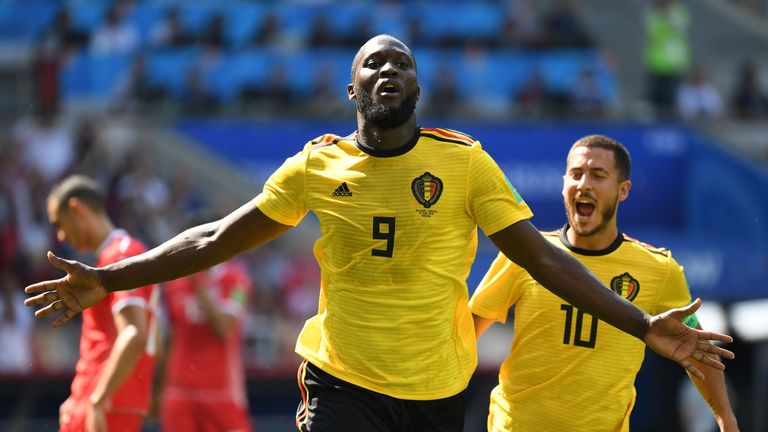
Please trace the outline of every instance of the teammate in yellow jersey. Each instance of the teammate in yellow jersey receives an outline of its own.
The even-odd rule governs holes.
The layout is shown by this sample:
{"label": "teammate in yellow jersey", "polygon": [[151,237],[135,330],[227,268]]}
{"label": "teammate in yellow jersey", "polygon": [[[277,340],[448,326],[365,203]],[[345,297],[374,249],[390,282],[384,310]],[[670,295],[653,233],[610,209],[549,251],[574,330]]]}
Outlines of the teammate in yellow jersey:
{"label": "teammate in yellow jersey", "polygon": [[575,259],[548,243],[528,220],[531,212],[478,142],[465,134],[444,129],[418,127],[414,113],[419,94],[415,60],[408,46],[388,35],[376,36],[364,44],[353,59],[347,97],[357,106],[357,131],[345,137],[326,135],[310,142],[271,176],[260,195],[223,219],[188,230],[147,253],[100,270],[50,255],[50,262],[69,273],[61,279],[29,285],[27,305],[43,305],[36,316],[64,312],[53,324],[59,326],[112,291],[172,279],[202,270],[285,233],[311,210],[319,218],[321,235],[313,248],[322,273],[318,313],[306,322],[295,347],[304,360],[297,373],[302,397],[295,420],[301,431],[462,431],[464,417],[463,394],[477,361],[475,337],[465,281],[476,252],[478,226],[510,257],[571,303],[624,330],[695,372],[693,357],[722,368],[722,362],[704,357],[711,353],[731,357],[732,353],[705,342],[710,339],[729,341],[729,336],[686,328],[679,319],[695,311],[697,306],[652,317],[606,288]]}
{"label": "teammate in yellow jersey", "polygon": [[[582,308],[563,301],[542,287],[523,269],[500,254],[490,267],[470,302],[478,337],[495,321],[505,322],[510,307],[514,305],[514,339],[510,354],[501,367],[498,386],[491,393],[488,427],[490,432],[591,431],[629,431],[629,419],[635,398],[634,380],[643,360],[644,346],[641,341],[606,324]],[[561,230],[543,234],[549,242],[576,257],[612,290],[646,312],[654,314],[690,303],[690,296],[682,268],[666,249],[657,249],[622,234],[617,227],[616,213],[619,203],[627,198],[630,188],[630,155],[621,143],[602,135],[591,135],[576,141],[568,155],[563,187],[563,195],[568,222]],[[692,380],[713,411],[721,431],[738,431],[738,426],[729,402],[722,371],[693,361],[707,379]],[[687,319],[687,324],[700,328],[694,314]]]}

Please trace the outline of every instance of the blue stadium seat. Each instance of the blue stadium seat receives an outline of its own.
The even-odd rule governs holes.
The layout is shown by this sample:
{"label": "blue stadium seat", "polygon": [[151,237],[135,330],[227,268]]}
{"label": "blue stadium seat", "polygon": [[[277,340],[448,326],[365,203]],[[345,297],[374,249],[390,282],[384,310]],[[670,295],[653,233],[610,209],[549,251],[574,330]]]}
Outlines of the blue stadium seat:
{"label": "blue stadium seat", "polygon": [[115,91],[117,86],[130,70],[131,57],[123,55],[115,56],[94,56],[86,53],[77,56],[64,67],[60,76],[60,85],[62,93],[65,99],[80,99],[107,100]]}
{"label": "blue stadium seat", "polygon": [[104,2],[73,2],[67,6],[70,11],[73,27],[82,31],[85,31],[90,34],[103,22],[109,6]]}
{"label": "blue stadium seat", "polygon": [[315,18],[323,14],[323,8],[315,4],[281,3],[273,10],[280,24],[282,30],[287,37],[293,39],[302,40],[306,38],[309,32],[311,25]]}
{"label": "blue stadium seat", "polygon": [[187,73],[190,68],[199,57],[199,49],[178,49],[176,50],[163,50],[152,52],[149,56],[148,67],[148,71],[151,82],[161,86],[167,90],[172,98],[180,99],[183,96],[186,83]]}
{"label": "blue stadium seat", "polygon": [[226,19],[226,38],[228,43],[234,47],[239,47],[246,44],[253,35],[257,26],[263,19],[267,12],[268,8],[263,3],[243,2],[237,2],[233,3],[228,3],[224,12]]}
{"label": "blue stadium seat", "polygon": [[596,65],[598,60],[597,54],[594,50],[588,49],[560,50],[542,52],[539,56],[539,63],[548,87],[553,90],[563,92],[569,92],[576,84],[583,69],[592,65]]}
{"label": "blue stadium seat", "polygon": [[486,38],[495,36],[502,28],[504,16],[503,12],[497,5],[489,3],[452,3],[448,4],[438,3],[416,3],[409,8],[409,13],[414,14],[421,19],[424,36],[434,39],[450,36],[455,37],[466,38],[481,37]]}
{"label": "blue stadium seat", "polygon": [[27,1],[11,1],[0,4],[0,39],[31,42],[41,34],[41,33],[50,22],[60,7],[56,1],[44,0],[29,0]]}
{"label": "blue stadium seat", "polygon": [[276,60],[276,54],[265,51],[249,51],[223,57],[221,61],[204,75],[203,79],[207,86],[213,90],[218,100],[225,103],[236,102],[242,89],[247,85],[257,85],[265,81],[270,67]]}
{"label": "blue stadium seat", "polygon": [[167,8],[163,5],[153,2],[141,2],[134,7],[126,19],[138,29],[139,29],[140,45],[146,47],[150,45],[150,39],[155,27],[158,23],[162,22],[165,16]]}
{"label": "blue stadium seat", "polygon": [[216,13],[224,13],[224,9],[223,2],[205,1],[196,1],[179,4],[180,19],[185,30],[192,33],[199,34],[204,31],[210,20]]}

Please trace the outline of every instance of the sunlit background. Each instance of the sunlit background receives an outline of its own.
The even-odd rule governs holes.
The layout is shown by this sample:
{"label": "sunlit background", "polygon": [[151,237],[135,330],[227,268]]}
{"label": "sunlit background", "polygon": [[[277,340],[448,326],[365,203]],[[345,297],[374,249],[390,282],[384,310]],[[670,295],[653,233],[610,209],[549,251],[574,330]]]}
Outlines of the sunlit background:
{"label": "sunlit background", "polygon": [[[482,142],[535,212],[534,222],[540,229],[558,229],[565,221],[560,193],[565,154],[575,138],[594,133],[608,134],[626,144],[633,156],[632,192],[619,211],[619,228],[631,236],[669,249],[685,267],[692,294],[706,300],[699,317],[704,327],[733,334],[736,360],[727,362],[726,376],[742,431],[768,431],[768,103],[768,0],[622,1],[582,0],[433,1],[57,0],[0,0],[0,421],[0,431],[57,431],[58,406],[67,396],[78,353],[79,321],[54,331],[22,304],[25,284],[59,275],[45,260],[46,250],[92,262],[56,241],[46,217],[45,199],[52,183],[68,173],[94,176],[108,193],[109,212],[116,224],[153,246],[179,232],[189,215],[203,210],[224,214],[256,195],[268,175],[309,140],[326,132],[346,135],[355,129],[355,107],[345,98],[351,60],[358,47],[373,34],[389,33],[405,41],[415,52],[420,82],[419,125],[463,130]],[[300,396],[294,377],[300,359],[292,350],[302,323],[316,311],[319,273],[310,249],[318,227],[311,216],[286,236],[244,256],[255,285],[244,330],[243,348],[251,416],[257,431],[294,431],[293,418]],[[632,419],[633,431],[715,431],[708,409],[677,365],[650,354],[637,381],[638,399]],[[513,338],[512,328],[496,324],[480,341],[480,365],[468,391],[466,431],[484,431],[489,392]],[[472,291],[496,252],[484,239],[468,283]],[[670,34],[648,25],[663,9],[680,34]],[[677,51],[666,56],[653,50],[653,42],[673,37]],[[154,416],[145,425],[146,432],[159,430]]]}

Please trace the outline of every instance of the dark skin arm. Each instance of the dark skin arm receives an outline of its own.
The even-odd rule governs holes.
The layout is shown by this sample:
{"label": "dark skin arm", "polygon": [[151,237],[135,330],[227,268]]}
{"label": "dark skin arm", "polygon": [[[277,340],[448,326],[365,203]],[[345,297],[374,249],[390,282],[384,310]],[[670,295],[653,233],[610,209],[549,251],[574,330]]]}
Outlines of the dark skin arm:
{"label": "dark skin arm", "polygon": [[64,313],[52,325],[58,328],[84,309],[97,303],[110,292],[135,288],[174,279],[201,271],[227,260],[240,253],[261,245],[288,231],[291,227],[277,222],[264,215],[253,203],[249,202],[220,220],[192,228],[148,251],[102,268],[97,269],[75,261],[62,259],[49,252],[48,257],[53,265],[68,273],[60,279],[36,283],[25,288],[26,293],[40,293],[24,301],[27,306],[46,305],[34,313],[38,318],[60,311]]}
{"label": "dark skin arm", "polygon": [[696,311],[701,303],[699,299],[687,307],[670,310],[657,316],[650,316],[606,287],[576,259],[548,242],[529,221],[523,220],[489,236],[496,246],[511,260],[522,267],[543,286],[571,304],[620,329],[640,339],[659,354],[678,363],[695,377],[704,378],[704,374],[694,365],[694,361],[722,370],[725,366],[710,353],[729,359],[734,357],[732,352],[708,343],[708,339],[731,342],[730,336],[689,328],[680,320]]}
{"label": "dark skin arm", "polygon": [[609,323],[640,339],[644,337],[648,329],[651,317],[609,289],[575,258],[548,242],[529,221],[520,221],[490,236],[495,245],[512,261],[524,268],[535,279],[542,285],[577,308],[585,310],[599,319]]}
{"label": "dark skin arm", "polygon": [[224,311],[211,297],[208,290],[209,279],[205,273],[192,276],[197,300],[205,317],[207,325],[214,335],[220,339],[224,340],[228,338],[233,327],[236,323],[236,317]]}

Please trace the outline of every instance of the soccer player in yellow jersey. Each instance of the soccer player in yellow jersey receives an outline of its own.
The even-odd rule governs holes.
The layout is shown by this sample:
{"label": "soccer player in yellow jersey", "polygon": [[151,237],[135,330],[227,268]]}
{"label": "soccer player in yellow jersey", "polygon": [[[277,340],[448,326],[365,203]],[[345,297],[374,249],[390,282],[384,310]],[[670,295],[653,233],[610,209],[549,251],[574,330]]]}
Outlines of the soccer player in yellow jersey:
{"label": "soccer player in yellow jersey", "polygon": [[[493,263],[470,301],[478,337],[495,321],[505,322],[509,308],[514,305],[514,339],[510,354],[501,367],[498,386],[491,393],[488,427],[490,432],[593,431],[629,431],[629,419],[635,398],[634,380],[643,360],[644,346],[641,341],[606,324],[585,310],[561,299],[545,289],[524,270],[500,254]],[[630,155],[622,144],[606,136],[592,134],[575,142],[568,154],[563,193],[568,222],[561,230],[543,234],[551,244],[573,255],[589,269],[611,290],[646,312],[654,314],[690,303],[690,296],[682,268],[666,249],[655,248],[618,232],[616,214],[619,203],[627,198],[630,188]],[[722,431],[738,431],[738,426],[729,402],[722,371],[693,361],[707,378],[692,380],[713,411]],[[693,314],[686,320],[687,324],[700,328]]]}
{"label": "soccer player in yellow jersey", "polygon": [[304,359],[298,374],[302,397],[295,422],[301,431],[461,431],[463,427],[463,392],[477,363],[476,342],[465,282],[476,251],[478,225],[508,256],[567,301],[624,330],[695,372],[693,357],[722,368],[720,361],[704,357],[708,352],[733,357],[731,352],[710,344],[705,340],[730,340],[729,336],[686,328],[679,319],[695,311],[698,305],[652,317],[606,288],[576,260],[547,242],[529,221],[531,211],[479,143],[466,134],[445,129],[418,127],[414,113],[419,94],[415,60],[408,46],[388,35],[379,35],[364,44],[353,59],[348,95],[357,107],[357,131],[347,136],[325,135],[310,142],[271,176],[260,195],[221,220],[190,229],[143,255],[100,269],[49,255],[51,263],[69,273],[61,279],[29,285],[27,305],[44,305],[35,315],[63,312],[53,324],[59,326],[112,291],[172,279],[205,269],[285,233],[311,210],[319,218],[321,234],[313,249],[321,270],[318,314],[306,321],[295,348]]}

